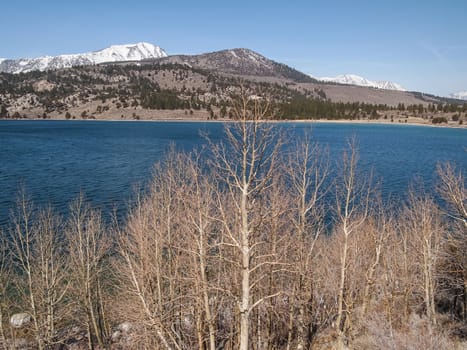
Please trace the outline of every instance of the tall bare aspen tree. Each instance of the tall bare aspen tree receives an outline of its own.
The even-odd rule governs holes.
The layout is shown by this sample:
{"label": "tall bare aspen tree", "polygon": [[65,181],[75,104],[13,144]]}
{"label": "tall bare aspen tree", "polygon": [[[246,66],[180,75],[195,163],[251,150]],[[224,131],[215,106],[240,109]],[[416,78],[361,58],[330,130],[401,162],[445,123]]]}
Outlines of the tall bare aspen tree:
{"label": "tall bare aspen tree", "polygon": [[336,212],[335,210],[336,229],[335,234],[343,235],[340,250],[340,273],[338,285],[337,310],[337,315],[335,324],[338,334],[338,349],[344,349],[345,323],[348,311],[345,307],[345,295],[348,276],[349,255],[350,239],[352,235],[357,235],[359,229],[368,217],[369,211],[370,187],[368,183],[362,182],[362,178],[358,176],[357,168],[358,158],[358,153],[355,139],[351,139],[348,144],[348,149],[344,152],[340,176],[336,185]]}
{"label": "tall bare aspen tree", "polygon": [[12,270],[10,249],[11,245],[4,233],[0,228],[0,340],[4,348],[9,349],[7,340],[8,334],[4,326],[4,321],[5,317],[8,317],[9,298],[8,293],[8,289],[12,282],[11,280],[13,276]]}
{"label": "tall bare aspen tree", "polygon": [[125,294],[134,301],[133,308],[128,316],[133,320],[143,323],[149,336],[144,339],[144,346],[148,347],[170,349],[182,349],[183,345],[182,333],[180,329],[182,314],[187,306],[185,300],[189,291],[183,289],[184,285],[183,280],[180,275],[187,266],[181,266],[181,261],[189,262],[180,247],[180,241],[187,238],[182,232],[183,227],[181,218],[184,214],[182,201],[185,199],[182,186],[184,182],[186,166],[178,155],[172,152],[161,163],[156,165],[149,193],[144,196],[139,196],[131,211],[125,228],[121,235],[119,250],[123,260],[120,272],[121,277],[126,288]]}
{"label": "tall bare aspen tree", "polygon": [[[250,335],[251,313],[253,309],[267,298],[273,296],[266,296],[254,301],[252,297],[252,291],[259,286],[256,275],[261,266],[272,264],[270,260],[258,259],[257,252],[262,237],[258,232],[261,228],[262,215],[268,215],[261,210],[263,192],[268,190],[276,168],[277,155],[280,145],[277,136],[273,131],[271,126],[264,122],[268,112],[268,106],[260,100],[251,98],[244,94],[234,105],[235,114],[237,121],[226,128],[227,143],[214,148],[214,157],[219,174],[225,181],[228,194],[228,200],[234,204],[235,213],[226,213],[224,203],[218,203],[224,218],[225,243],[237,251],[238,257],[237,265],[240,269],[241,281],[240,294],[237,301],[240,315],[240,326],[239,349],[244,350],[250,349]],[[234,215],[235,219],[230,226],[227,215]],[[253,266],[252,261],[263,261]]]}
{"label": "tall bare aspen tree", "polygon": [[449,231],[445,236],[445,240],[442,265],[444,287],[444,291],[452,301],[452,313],[456,314],[467,323],[467,190],[465,186],[465,178],[462,172],[458,170],[451,164],[447,163],[438,166],[437,172],[440,179],[440,183],[438,187],[438,192],[445,201],[447,205],[445,212],[449,226]]}
{"label": "tall bare aspen tree", "polygon": [[216,221],[215,196],[216,186],[211,182],[213,177],[203,173],[198,158],[193,160],[186,157],[186,164],[183,168],[187,177],[186,186],[181,187],[185,199],[183,203],[186,233],[184,249],[190,254],[194,272],[192,276],[197,293],[195,297],[198,310],[197,327],[199,350],[204,349],[204,337],[203,326],[206,325],[208,330],[208,349],[216,350],[216,315],[215,304],[218,298],[217,283],[208,276],[213,274],[216,266],[219,262],[218,257],[213,252],[213,248],[219,240],[219,235],[215,228]]}
{"label": "tall bare aspen tree", "polygon": [[363,249],[366,250],[370,258],[365,267],[365,285],[362,297],[360,309],[360,319],[363,320],[369,306],[372,292],[378,279],[377,272],[381,264],[382,258],[389,240],[389,236],[395,235],[394,222],[394,217],[386,213],[385,208],[381,200],[380,200],[376,206],[377,207],[368,223],[366,230],[369,237],[368,240],[362,240],[360,245],[364,244]]}
{"label": "tall bare aspen tree", "polygon": [[97,343],[100,348],[107,348],[109,332],[106,320],[104,298],[103,281],[107,266],[106,258],[108,258],[110,243],[100,214],[90,209],[84,202],[84,197],[80,196],[70,207],[70,217],[68,222],[67,233],[69,245],[70,257],[71,279],[73,286],[72,291],[77,308],[83,317],[87,332],[88,344],[88,349],[94,349]]}
{"label": "tall bare aspen tree", "polygon": [[440,219],[440,214],[437,207],[432,199],[423,194],[411,192],[409,195],[409,203],[404,212],[404,233],[407,237],[410,243],[412,253],[415,257],[416,265],[420,277],[421,275],[419,288],[422,292],[426,314],[432,326],[436,326],[436,313],[435,296],[437,288],[437,266],[441,248],[441,241],[444,229]]}
{"label": "tall bare aspen tree", "polygon": [[312,325],[307,324],[307,319],[311,319],[311,315],[307,315],[308,311],[312,308],[314,292],[313,270],[317,267],[313,266],[315,244],[319,236],[324,230],[324,209],[322,201],[327,191],[325,187],[329,171],[329,159],[327,153],[322,150],[318,144],[312,144],[307,136],[303,143],[296,144],[290,156],[290,162],[286,171],[290,188],[293,230],[291,231],[292,239],[296,243],[291,251],[293,262],[297,276],[294,283],[291,298],[291,308],[289,325],[288,348],[290,348],[293,331],[292,327],[292,319],[297,319],[297,340],[296,349],[300,350],[310,346],[306,339],[306,332]]}
{"label": "tall bare aspen tree", "polygon": [[22,192],[18,205],[18,211],[11,234],[13,249],[13,255],[17,266],[23,277],[23,283],[18,284],[18,289],[27,302],[29,311],[33,320],[33,327],[38,349],[44,349],[60,341],[57,337],[57,323],[62,319],[65,308],[63,304],[64,297],[68,287],[68,283],[66,279],[67,273],[66,255],[64,250],[63,237],[61,237],[63,226],[60,220],[54,215],[50,209],[40,211],[36,217],[32,220],[33,206]]}

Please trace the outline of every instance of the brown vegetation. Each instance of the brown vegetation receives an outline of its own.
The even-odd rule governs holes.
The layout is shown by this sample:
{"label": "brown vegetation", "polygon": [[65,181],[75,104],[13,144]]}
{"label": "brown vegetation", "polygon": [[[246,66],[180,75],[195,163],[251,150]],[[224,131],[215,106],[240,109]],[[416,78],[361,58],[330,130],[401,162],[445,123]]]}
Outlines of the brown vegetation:
{"label": "brown vegetation", "polygon": [[[138,195],[124,223],[105,226],[99,213],[89,209],[80,197],[71,207],[69,218],[65,223],[49,210],[37,213],[23,195],[18,204],[18,212],[9,232],[9,240],[2,239],[0,275],[0,316],[3,320],[0,335],[4,348],[13,348],[19,339],[26,339],[30,347],[49,349],[80,344],[88,348],[195,349],[431,349],[454,348],[465,339],[467,331],[466,190],[463,175],[450,164],[439,166],[439,192],[445,201],[442,209],[419,188],[412,190],[406,203],[397,207],[383,204],[370,180],[371,176],[359,173],[357,145],[353,140],[344,154],[339,175],[331,179],[326,151],[308,141],[299,145],[285,157],[279,150],[285,137],[275,134],[267,123],[260,122],[267,114],[267,108],[258,101],[244,98],[234,108],[238,121],[227,127],[227,143],[211,145],[210,154],[181,154],[172,150],[164,161],[156,166],[153,180],[147,191]],[[8,326],[6,317],[20,311],[32,315],[32,324],[18,330]]]}

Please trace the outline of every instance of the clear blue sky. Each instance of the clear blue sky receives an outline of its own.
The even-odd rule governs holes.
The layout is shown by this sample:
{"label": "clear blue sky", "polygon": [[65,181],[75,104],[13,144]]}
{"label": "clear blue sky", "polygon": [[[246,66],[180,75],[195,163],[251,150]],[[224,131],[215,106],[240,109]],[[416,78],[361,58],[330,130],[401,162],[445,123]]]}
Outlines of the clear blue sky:
{"label": "clear blue sky", "polygon": [[110,45],[146,41],[161,46],[169,54],[185,53],[192,54],[208,52],[228,48],[247,47],[277,61],[282,62],[314,76],[333,76],[346,73],[354,73],[372,80],[389,80],[399,83],[408,89],[443,95],[467,89],[467,0],[374,0],[282,1],[268,0],[205,1],[135,0],[130,1],[86,0],[75,1],[25,0],[21,1],[4,1],[0,8],[0,57],[13,58],[83,52],[101,49]]}

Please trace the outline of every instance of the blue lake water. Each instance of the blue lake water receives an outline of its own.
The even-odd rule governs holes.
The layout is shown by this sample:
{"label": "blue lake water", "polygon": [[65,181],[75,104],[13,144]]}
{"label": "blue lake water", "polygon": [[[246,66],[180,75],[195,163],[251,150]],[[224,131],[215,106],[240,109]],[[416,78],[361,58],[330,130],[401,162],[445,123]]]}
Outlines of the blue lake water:
{"label": "blue lake water", "polygon": [[[36,205],[41,206],[51,204],[58,212],[65,213],[70,202],[82,191],[93,206],[100,208],[107,213],[115,207],[122,212],[130,199],[136,184],[144,185],[151,177],[153,164],[163,157],[172,142],[179,149],[189,151],[207,143],[204,134],[208,134],[213,143],[222,140],[224,124],[220,123],[186,122],[112,122],[90,121],[0,121],[0,226],[6,224],[19,190],[23,186]],[[435,169],[438,162],[451,161],[466,174],[467,167],[467,130],[400,125],[309,123],[277,123],[277,129],[285,130],[288,138],[301,140],[310,130],[312,139],[329,148],[332,160],[338,162],[349,137],[356,136],[359,144],[361,170],[368,171],[371,167],[382,182],[382,190],[386,197],[402,198],[410,183],[416,178],[423,182],[427,190],[432,190],[436,181]]]}

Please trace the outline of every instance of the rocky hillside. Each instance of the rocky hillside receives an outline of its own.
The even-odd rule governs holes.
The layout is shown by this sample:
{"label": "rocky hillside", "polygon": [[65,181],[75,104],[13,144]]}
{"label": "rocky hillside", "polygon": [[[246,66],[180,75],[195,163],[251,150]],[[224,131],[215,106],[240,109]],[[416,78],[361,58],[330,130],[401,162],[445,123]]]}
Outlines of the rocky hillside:
{"label": "rocky hillside", "polygon": [[220,73],[244,76],[262,77],[266,77],[293,81],[299,83],[317,83],[317,80],[284,64],[278,63],[267,58],[249,49],[240,48],[236,49],[226,50],[198,55],[189,56],[185,55],[175,55],[164,58],[158,61],[166,63],[175,63],[184,64],[193,67],[208,70],[212,70]]}

